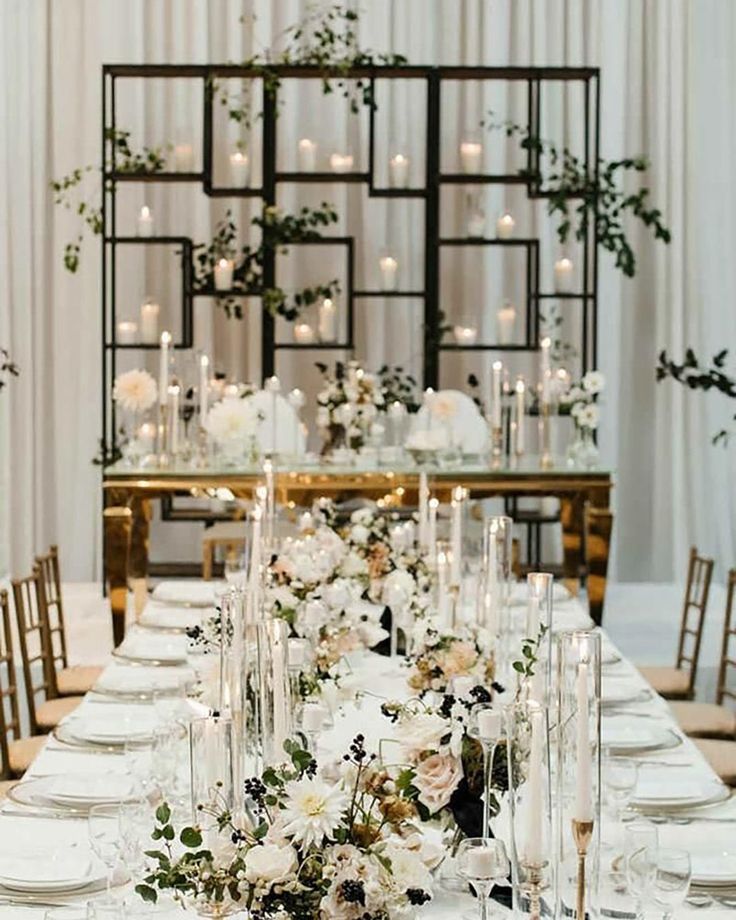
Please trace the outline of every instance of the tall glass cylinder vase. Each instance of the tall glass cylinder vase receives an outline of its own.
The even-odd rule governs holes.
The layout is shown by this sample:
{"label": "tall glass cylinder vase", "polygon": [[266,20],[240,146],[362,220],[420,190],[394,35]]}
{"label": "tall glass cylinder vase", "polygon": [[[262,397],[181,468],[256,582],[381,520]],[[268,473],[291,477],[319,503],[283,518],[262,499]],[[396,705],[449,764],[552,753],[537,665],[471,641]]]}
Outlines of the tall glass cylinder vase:
{"label": "tall glass cylinder vase", "polygon": [[508,748],[510,825],[511,837],[510,853],[512,869],[513,908],[516,915],[527,914],[531,920],[539,920],[543,915],[550,916],[556,907],[555,844],[551,803],[551,771],[548,714],[546,708],[534,700],[510,705],[505,709],[506,731]]}
{"label": "tall glass cylinder vase", "polygon": [[478,624],[490,634],[493,643],[497,678],[502,683],[508,679],[507,655],[507,645],[506,641],[509,625],[509,615],[512,581],[512,541],[513,521],[510,517],[501,515],[488,518],[484,524],[481,568],[479,576]]}
{"label": "tall glass cylinder vase", "polygon": [[527,641],[533,643],[535,658],[532,677],[528,681],[527,696],[544,705],[553,705],[550,697],[552,662],[552,611],[553,577],[550,573],[532,572],[527,575],[527,604],[523,635]]}
{"label": "tall glass cylinder vase", "polygon": [[586,911],[591,917],[599,917],[600,805],[600,689],[601,645],[600,634],[592,631],[573,631],[556,636],[558,699],[556,762],[553,767],[557,780],[556,802],[558,861],[558,916],[571,915],[577,920],[585,920]]}
{"label": "tall glass cylinder vase", "polygon": [[292,733],[292,712],[290,704],[290,693],[288,669],[288,624],[282,619],[272,619],[256,624],[259,662],[258,674],[259,678],[259,718],[262,741],[263,765],[268,766],[282,762],[285,758],[284,743]]}
{"label": "tall glass cylinder vase", "polygon": [[202,809],[233,810],[235,784],[233,768],[236,743],[233,720],[228,716],[215,715],[193,720],[189,727],[191,768],[191,796],[193,819],[204,826],[210,822],[204,818]]}

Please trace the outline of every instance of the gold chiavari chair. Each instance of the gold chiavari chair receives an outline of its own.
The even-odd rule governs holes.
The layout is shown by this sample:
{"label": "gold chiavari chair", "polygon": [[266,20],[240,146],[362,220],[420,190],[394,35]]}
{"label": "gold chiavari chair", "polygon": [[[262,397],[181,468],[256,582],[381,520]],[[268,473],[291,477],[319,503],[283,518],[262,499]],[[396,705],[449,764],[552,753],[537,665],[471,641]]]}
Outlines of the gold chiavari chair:
{"label": "gold chiavari chair", "polygon": [[[31,731],[32,735],[49,731],[78,706],[84,697],[54,698],[53,669],[48,631],[48,622],[44,612],[45,601],[43,580],[39,567],[35,565],[32,575],[12,581],[13,593]],[[43,701],[37,702],[37,695],[43,696]]]}
{"label": "gold chiavari chair", "polygon": [[697,549],[693,547],[690,552],[687,581],[681,624],[677,658],[675,667],[640,667],[640,672],[658,694],[669,700],[693,700],[705,616],[714,564],[713,560],[698,555]]}
{"label": "gold chiavari chair", "polygon": [[46,741],[46,736],[21,738],[17,683],[11,631],[9,598],[7,591],[1,589],[0,594],[0,798],[14,784],[12,780],[22,775],[38,754]]}
{"label": "gold chiavari chair", "polygon": [[736,593],[736,569],[731,569],[728,574],[727,594],[722,643],[715,703],[703,703],[691,701],[670,703],[681,729],[689,736],[707,738],[736,739],[736,710],[723,703],[726,699],[736,704],[736,647],[732,658],[730,649],[732,637],[736,635],[736,625],[732,621],[733,606]]}
{"label": "gold chiavari chair", "polygon": [[77,666],[69,667],[68,660],[58,550],[57,545],[52,545],[47,554],[36,557],[36,565],[40,571],[43,583],[45,601],[43,612],[47,620],[47,634],[49,639],[51,668],[50,672],[51,688],[50,697],[64,697],[82,695],[90,690],[98,680],[103,670],[101,667],[85,666]]}

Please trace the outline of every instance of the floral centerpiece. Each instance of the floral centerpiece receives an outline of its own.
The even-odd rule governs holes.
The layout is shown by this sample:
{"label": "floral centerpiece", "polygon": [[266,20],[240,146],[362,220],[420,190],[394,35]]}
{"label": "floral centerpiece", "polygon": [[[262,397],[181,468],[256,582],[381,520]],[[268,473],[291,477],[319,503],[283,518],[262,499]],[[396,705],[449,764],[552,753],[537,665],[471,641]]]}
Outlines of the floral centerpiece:
{"label": "floral centerpiece", "polygon": [[575,440],[568,450],[568,460],[573,464],[579,464],[583,466],[594,466],[598,459],[598,450],[594,442],[593,435],[600,421],[600,409],[597,401],[605,386],[605,377],[600,371],[592,370],[585,374],[579,384],[573,384],[560,394],[561,411],[568,412],[574,421],[576,435]]}
{"label": "floral centerpiece", "polygon": [[112,397],[117,406],[125,413],[126,423],[123,427],[124,441],[122,447],[124,457],[131,462],[138,460],[146,451],[146,446],[138,433],[145,414],[155,405],[158,398],[158,386],[153,376],[146,370],[134,369],[117,375],[114,382]]}
{"label": "floral centerpiece", "polygon": [[422,696],[432,692],[445,693],[454,677],[470,677],[476,679],[480,686],[500,688],[493,680],[495,669],[491,636],[486,630],[479,628],[466,629],[461,633],[445,633],[430,619],[417,622],[414,639],[415,647],[410,660],[408,685]]}
{"label": "floral centerpiece", "polygon": [[255,459],[254,455],[257,451],[256,438],[260,417],[258,410],[248,397],[226,396],[210,409],[204,422],[204,427],[210,437],[221,451],[226,462],[236,463],[248,459]]}
{"label": "floral centerpiece", "polygon": [[157,809],[153,838],[161,847],[147,852],[152,866],[135,890],[146,901],[155,902],[162,892],[210,917],[247,909],[250,916],[271,920],[356,920],[366,917],[382,920],[405,917],[432,898],[430,873],[422,858],[421,840],[412,823],[417,813],[412,803],[398,791],[395,781],[365,749],[363,736],[357,735],[340,762],[319,770],[312,756],[292,740],[284,744],[290,761],[246,781],[246,815],[234,815],[216,790],[211,802],[199,806],[200,822],[177,832],[171,821],[171,811],[165,803]]}

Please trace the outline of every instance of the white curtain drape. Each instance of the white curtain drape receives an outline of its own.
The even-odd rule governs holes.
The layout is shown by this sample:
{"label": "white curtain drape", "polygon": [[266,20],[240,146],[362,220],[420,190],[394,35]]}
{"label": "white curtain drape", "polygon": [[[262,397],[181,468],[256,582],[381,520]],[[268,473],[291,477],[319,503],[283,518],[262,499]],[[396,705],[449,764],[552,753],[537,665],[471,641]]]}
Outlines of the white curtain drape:
{"label": "white curtain drape", "polygon": [[[735,451],[711,447],[708,438],[729,416],[724,402],[653,381],[657,351],[666,345],[677,357],[687,344],[707,356],[736,340],[736,270],[732,253],[736,247],[733,165],[736,100],[736,11],[731,0],[375,0],[362,5],[361,45],[405,54],[413,63],[597,65],[602,69],[602,155],[647,154],[653,163],[647,180],[673,231],[673,245],[664,248],[638,227],[629,228],[639,263],[635,280],[624,280],[605,253],[601,257],[599,365],[608,377],[601,441],[604,460],[615,472],[615,559],[619,579],[667,581],[681,572],[686,546],[695,541],[725,567],[736,559],[736,496],[729,486],[736,470]],[[127,0],[3,0],[0,13],[0,342],[8,344],[23,373],[0,397],[0,571],[25,572],[34,553],[52,541],[60,542],[66,577],[91,579],[100,569],[100,472],[91,462],[100,432],[100,242],[86,239],[79,274],[68,275],[61,264],[63,245],[77,233],[75,217],[54,207],[48,183],[77,165],[99,161],[101,65],[106,62],[211,62],[243,59],[271,42],[309,6],[298,0]],[[388,241],[398,254],[406,287],[421,286],[421,206],[369,202],[354,188],[330,196],[343,216],[335,232],[360,232],[358,284],[374,287],[378,255]],[[357,331],[369,366],[385,360],[420,368],[418,306],[402,301],[357,306]],[[119,104],[136,142],[155,143],[186,136],[196,144],[200,127],[198,94],[185,86],[172,104],[155,92],[150,99],[134,90]],[[342,144],[367,160],[365,117],[321,122],[313,91],[288,88],[280,134],[281,156],[290,156],[301,133],[323,134],[322,155]],[[229,372],[258,378],[258,315],[251,306],[243,323],[229,325],[206,304],[196,303],[195,343],[213,351]],[[171,231],[185,223],[193,238],[206,240],[227,206],[173,187],[146,193],[157,217]],[[490,107],[503,111],[514,97],[486,89],[453,97],[443,128],[450,156],[462,131]],[[387,140],[403,145],[418,165],[423,144],[410,89],[401,88],[385,99]],[[465,257],[442,267],[443,304],[468,303],[466,284],[484,292],[495,270],[490,252],[476,265]],[[125,272],[117,300],[135,311],[157,270],[161,293],[173,293],[178,279],[157,263]],[[532,209],[524,218],[547,252],[542,274],[549,275],[556,248],[551,227]],[[287,386],[316,383],[311,360],[278,366]],[[293,265],[309,273],[317,258],[339,271],[340,257],[327,250],[295,254]],[[523,213],[525,203],[490,189],[484,202],[491,221],[508,202]],[[140,186],[121,195],[120,218],[132,221],[144,198]],[[448,364],[448,382],[462,383],[469,369],[487,373],[486,362]],[[561,104],[554,114],[573,136],[580,114]],[[216,147],[223,155],[238,136],[223,120]],[[457,200],[443,201],[443,220],[459,222],[462,214]],[[487,334],[494,332],[495,302],[478,319]],[[234,209],[241,228],[255,211],[248,202]],[[317,188],[307,202],[322,201],[326,190]],[[296,199],[288,189],[280,203],[288,208]]]}

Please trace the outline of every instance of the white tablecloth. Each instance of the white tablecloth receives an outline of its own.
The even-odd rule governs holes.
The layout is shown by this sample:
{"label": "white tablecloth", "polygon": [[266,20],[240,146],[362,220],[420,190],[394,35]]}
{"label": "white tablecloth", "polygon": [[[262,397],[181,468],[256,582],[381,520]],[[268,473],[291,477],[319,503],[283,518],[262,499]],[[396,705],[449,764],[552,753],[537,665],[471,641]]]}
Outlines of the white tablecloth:
{"label": "white tablecloth", "polygon": [[[368,653],[358,661],[349,680],[353,687],[369,690],[354,702],[346,704],[336,716],[334,728],[325,734],[321,743],[325,752],[342,750],[358,730],[365,735],[368,747],[391,735],[391,725],[379,712],[382,697],[394,699],[409,696],[401,664]],[[84,819],[52,818],[24,816],[21,808],[8,801],[0,810],[0,846],[18,852],[38,850],[40,840],[45,848],[87,845],[87,827]],[[735,800],[695,813],[691,824],[664,823],[659,826],[660,844],[685,848],[693,852],[706,853],[736,850],[736,823],[716,823],[703,820],[707,815],[722,817],[729,815],[736,821],[736,804]],[[712,777],[712,772],[695,747],[676,729],[666,703],[653,693],[646,699],[625,707],[668,724],[681,737],[682,743],[677,747],[640,756],[642,777],[665,775],[677,764],[691,768],[698,777]],[[124,754],[103,754],[75,751],[51,739],[25,776],[29,778],[64,773],[99,775],[126,772],[130,767]],[[437,886],[434,902],[420,914],[428,920],[455,920],[465,908],[474,909],[473,898],[445,892]],[[135,705],[146,707],[149,703],[134,704],[88,695],[83,704],[84,709],[112,720]],[[587,625],[587,618],[581,603],[572,600],[556,605],[556,621],[567,628]],[[631,664],[623,660],[604,669],[604,677],[626,682],[636,689],[646,690],[643,679]],[[602,826],[603,866],[607,865],[606,854],[613,855],[621,839],[623,829],[605,813]],[[135,910],[130,916],[182,917],[182,909],[160,904],[150,911],[129,888],[128,897]],[[0,919],[5,920],[31,920],[44,917],[45,908],[16,907],[4,904],[0,895]],[[631,910],[630,902],[623,907],[616,902],[604,877],[602,903],[604,908]],[[707,918],[734,917],[734,910],[715,905],[707,910]],[[142,632],[138,627],[124,643],[129,647],[140,647]],[[704,912],[686,905],[677,913],[680,919]],[[604,633],[604,660],[611,657],[612,646]],[[203,665],[202,656],[193,656],[194,667]],[[109,667],[126,667],[120,659]],[[61,900],[54,896],[49,901]]]}

